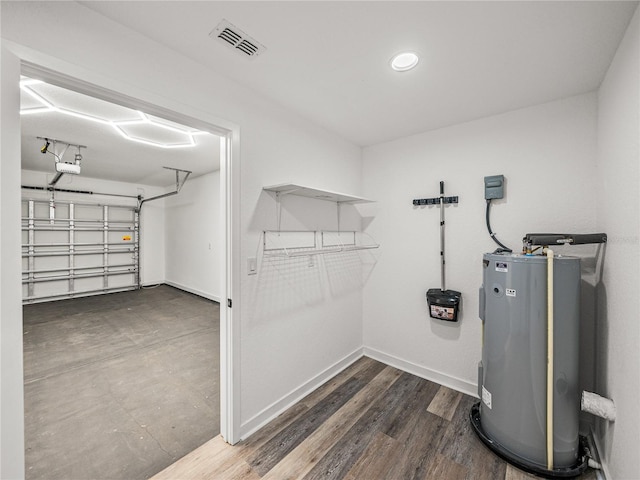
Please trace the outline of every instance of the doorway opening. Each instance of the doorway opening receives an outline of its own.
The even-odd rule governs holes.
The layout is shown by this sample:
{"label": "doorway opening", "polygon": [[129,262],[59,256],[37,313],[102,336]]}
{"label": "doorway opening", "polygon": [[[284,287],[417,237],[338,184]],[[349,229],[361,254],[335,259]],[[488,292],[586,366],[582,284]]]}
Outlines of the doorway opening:
{"label": "doorway opening", "polygon": [[[229,442],[229,391],[225,389],[229,368],[226,301],[214,305],[230,296],[228,231],[230,206],[229,175],[233,132],[33,66],[23,66],[26,96],[22,110],[49,108],[40,119],[36,110],[23,115],[22,149],[23,155],[22,186],[23,203],[23,284],[25,340],[25,418],[51,422],[45,428],[26,425],[27,478],[39,478],[29,461],[31,450],[44,452],[59,463],[69,463],[63,451],[85,464],[94,464],[106,476],[147,478],[197,446],[184,437],[198,425],[203,436],[216,436],[220,430]],[[190,144],[210,136],[215,142],[201,142],[208,165],[200,165],[197,158],[189,165],[181,148],[185,136]],[[136,452],[138,465],[149,460],[144,468],[108,472],[104,467],[110,463],[107,453],[117,456],[120,469],[132,466],[121,458],[125,450]],[[60,173],[58,163],[76,164],[75,146],[81,156],[81,174]],[[97,474],[75,469],[60,476],[99,478]],[[63,445],[59,432],[70,432],[78,445]],[[104,436],[106,449],[91,446],[97,436]],[[138,115],[138,119],[121,119],[126,110]],[[174,191],[172,173],[176,173],[175,197],[159,199]],[[114,132],[127,144],[115,148]],[[142,147],[152,151],[153,160],[145,159]],[[57,471],[48,465],[45,474],[49,479]],[[179,163],[171,163],[169,153],[178,153]],[[69,162],[65,146],[75,154]],[[105,120],[105,112],[119,117]],[[220,168],[211,168],[217,156]],[[48,158],[47,143],[54,153]],[[177,360],[183,355],[186,367]]]}

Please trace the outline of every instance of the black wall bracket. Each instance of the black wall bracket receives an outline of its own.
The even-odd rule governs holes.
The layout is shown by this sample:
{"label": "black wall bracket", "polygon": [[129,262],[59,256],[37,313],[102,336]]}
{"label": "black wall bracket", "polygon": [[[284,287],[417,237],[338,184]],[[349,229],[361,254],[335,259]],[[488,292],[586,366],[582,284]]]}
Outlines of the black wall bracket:
{"label": "black wall bracket", "polygon": [[[433,197],[435,198],[417,199],[413,199],[413,206],[434,205],[440,205],[440,197]],[[458,196],[450,196],[448,197],[442,197],[444,204],[457,204],[459,200],[458,201]]]}

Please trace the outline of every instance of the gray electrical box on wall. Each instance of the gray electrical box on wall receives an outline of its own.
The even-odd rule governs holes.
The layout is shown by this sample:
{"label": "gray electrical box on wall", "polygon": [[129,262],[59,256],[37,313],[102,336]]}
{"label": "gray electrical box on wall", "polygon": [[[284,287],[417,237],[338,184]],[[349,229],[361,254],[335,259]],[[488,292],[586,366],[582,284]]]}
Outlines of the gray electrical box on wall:
{"label": "gray electrical box on wall", "polygon": [[485,193],[485,200],[496,199],[502,199],[504,196],[504,175],[495,175],[493,176],[488,176],[484,177]]}

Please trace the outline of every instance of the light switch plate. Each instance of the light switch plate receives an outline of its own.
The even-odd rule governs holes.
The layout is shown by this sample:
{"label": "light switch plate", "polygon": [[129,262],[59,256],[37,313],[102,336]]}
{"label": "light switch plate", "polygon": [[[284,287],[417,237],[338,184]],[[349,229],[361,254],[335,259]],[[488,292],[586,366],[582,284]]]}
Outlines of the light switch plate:
{"label": "light switch plate", "polygon": [[255,257],[248,257],[247,260],[247,267],[248,275],[253,275],[257,274],[257,258]]}

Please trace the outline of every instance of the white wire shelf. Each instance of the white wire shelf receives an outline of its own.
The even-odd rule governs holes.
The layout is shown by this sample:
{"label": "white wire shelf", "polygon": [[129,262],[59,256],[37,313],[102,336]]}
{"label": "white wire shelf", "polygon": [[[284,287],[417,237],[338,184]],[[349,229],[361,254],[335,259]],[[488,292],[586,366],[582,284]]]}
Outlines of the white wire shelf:
{"label": "white wire shelf", "polygon": [[353,204],[358,203],[371,203],[375,201],[362,197],[346,194],[289,183],[285,184],[281,184],[263,187],[263,190],[280,194],[281,195],[294,195],[318,199],[332,202]]}
{"label": "white wire shelf", "polygon": [[379,245],[369,245],[367,246],[359,246],[335,248],[302,249],[290,248],[284,248],[278,251],[273,250],[264,252],[264,257],[296,257],[317,255],[334,254],[360,250],[375,249],[379,248]]}
{"label": "white wire shelf", "polygon": [[335,254],[355,251],[376,249],[380,246],[367,234],[362,232],[348,231],[335,232],[331,231],[263,231],[263,256],[268,257],[305,257],[317,255]]}

